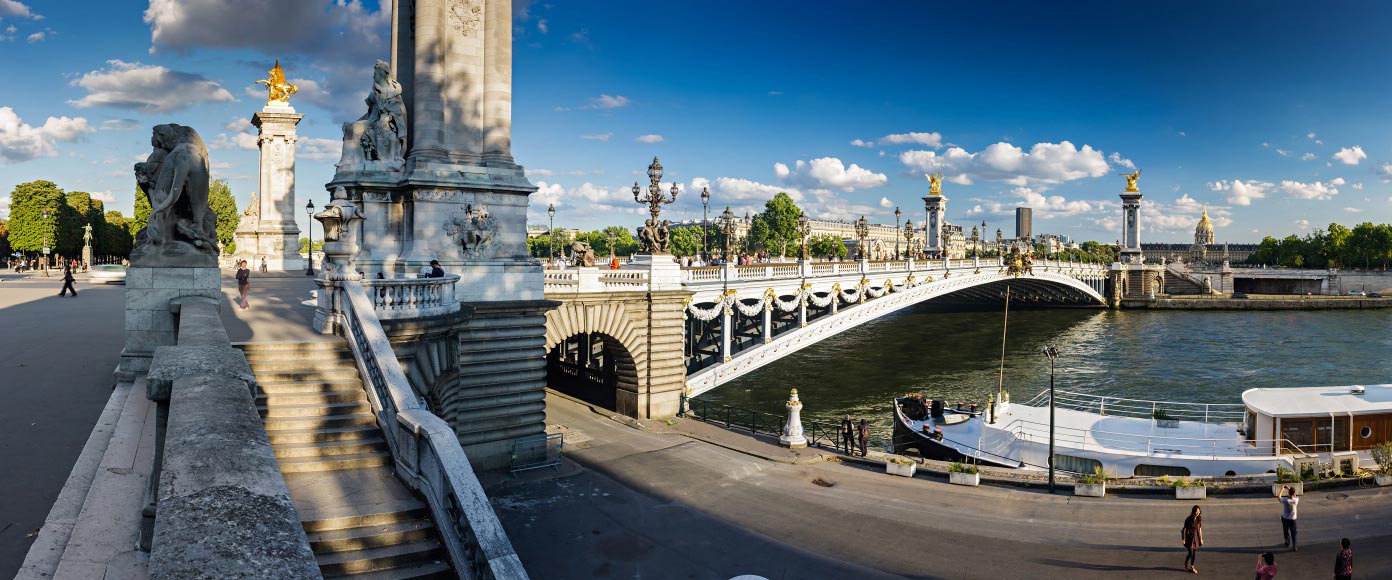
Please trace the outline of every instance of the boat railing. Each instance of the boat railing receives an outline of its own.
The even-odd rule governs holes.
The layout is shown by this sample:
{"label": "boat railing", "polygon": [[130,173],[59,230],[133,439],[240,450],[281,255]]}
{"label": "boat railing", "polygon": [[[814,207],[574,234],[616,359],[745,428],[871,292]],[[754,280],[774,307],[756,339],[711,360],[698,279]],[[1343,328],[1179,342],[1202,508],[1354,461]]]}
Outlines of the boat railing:
{"label": "boat railing", "polygon": [[[1178,455],[1215,458],[1222,457],[1268,457],[1278,455],[1272,452],[1279,442],[1284,450],[1294,449],[1301,453],[1322,453],[1332,451],[1332,444],[1314,445],[1297,445],[1288,439],[1264,439],[1246,440],[1247,445],[1235,448],[1231,445],[1234,440],[1229,438],[1194,438],[1148,435],[1056,426],[1054,435],[1055,443],[1081,450],[1142,453],[1147,456],[1168,455]],[[1000,429],[1012,434],[1015,438],[1037,443],[1049,441],[1049,424],[1016,419]]]}
{"label": "boat railing", "polygon": [[[1055,407],[1102,415],[1165,420],[1194,421],[1208,423],[1239,423],[1244,420],[1246,409],[1243,404],[1210,404],[1132,399],[1055,390]],[[1049,392],[1045,390],[1024,404],[1035,407],[1046,407],[1049,403]]]}

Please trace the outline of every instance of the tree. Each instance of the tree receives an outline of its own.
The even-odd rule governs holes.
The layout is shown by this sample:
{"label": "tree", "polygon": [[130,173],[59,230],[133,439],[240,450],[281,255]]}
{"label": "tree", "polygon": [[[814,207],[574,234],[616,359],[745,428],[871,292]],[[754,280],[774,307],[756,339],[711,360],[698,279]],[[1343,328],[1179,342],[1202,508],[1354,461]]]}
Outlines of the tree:
{"label": "tree", "polygon": [[800,235],[798,231],[798,218],[804,213],[787,193],[780,192],[766,203],[765,210],[756,216],[750,230],[750,245],[772,251],[776,249],[781,257],[786,257],[789,246],[800,242]]}
{"label": "tree", "polygon": [[92,225],[93,249],[94,254],[109,253],[102,245],[104,231],[106,231],[106,220],[103,202],[92,198],[90,194],[83,192],[67,192],[66,201],[71,211],[63,213],[68,214],[69,226],[62,228],[65,233],[70,231],[74,247],[64,250],[74,256],[79,255],[84,244],[85,231],[83,226]]}
{"label": "tree", "polygon": [[815,257],[844,257],[849,253],[841,237],[830,234],[822,234],[809,238],[808,244],[811,255]]}
{"label": "tree", "polygon": [[670,249],[673,254],[679,256],[694,256],[700,253],[701,247],[701,226],[680,226],[671,229],[671,242]]}
{"label": "tree", "polygon": [[[9,241],[15,250],[26,252],[38,252],[43,248],[46,238],[51,248],[55,245],[57,232],[56,227],[60,209],[67,206],[64,194],[52,181],[38,180],[17,185],[11,195],[11,209],[9,223]],[[46,221],[43,217],[43,211],[48,211],[49,217]]]}
{"label": "tree", "polygon": [[241,215],[226,179],[218,179],[211,183],[209,189],[209,205],[217,217],[217,241],[225,246],[232,245]]}
{"label": "tree", "polygon": [[12,254],[13,250],[10,244],[9,239],[8,222],[5,220],[0,220],[0,258],[7,258]]}
{"label": "tree", "polygon": [[[300,237],[298,241],[298,252],[303,253],[307,253],[306,247],[309,245],[310,241],[308,237]],[[316,240],[313,244],[313,251],[322,251],[323,241],[321,240]]]}
{"label": "tree", "polygon": [[134,244],[135,236],[145,228],[148,222],[148,217],[152,210],[148,198],[144,192],[137,185],[134,195],[134,204],[133,217],[128,224],[128,229],[131,233],[132,241]]}
{"label": "tree", "polygon": [[101,253],[107,255],[125,257],[129,255],[133,245],[133,237],[128,229],[130,220],[118,211],[112,210],[106,212],[104,216],[104,227],[98,232],[94,232]]}

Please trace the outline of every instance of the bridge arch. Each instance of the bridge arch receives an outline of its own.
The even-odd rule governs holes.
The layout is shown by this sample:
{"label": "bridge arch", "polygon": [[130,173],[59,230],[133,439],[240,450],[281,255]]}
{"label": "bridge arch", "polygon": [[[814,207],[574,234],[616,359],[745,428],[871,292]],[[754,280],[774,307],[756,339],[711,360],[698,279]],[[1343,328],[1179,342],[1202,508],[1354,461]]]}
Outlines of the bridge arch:
{"label": "bridge arch", "polygon": [[568,300],[546,314],[547,381],[550,388],[631,417],[671,416],[676,410],[684,384],[682,341],[681,295],[663,296],[659,293],[595,293]]}

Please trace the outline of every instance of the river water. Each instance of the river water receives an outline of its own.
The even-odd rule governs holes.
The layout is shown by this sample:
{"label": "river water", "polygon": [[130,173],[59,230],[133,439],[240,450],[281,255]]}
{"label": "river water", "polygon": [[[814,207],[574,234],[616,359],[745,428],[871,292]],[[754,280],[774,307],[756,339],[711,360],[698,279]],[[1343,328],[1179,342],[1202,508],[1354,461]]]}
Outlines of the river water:
{"label": "river water", "polygon": [[[1005,344],[1004,385],[1014,402],[1025,402],[1049,386],[1049,360],[1038,352],[1046,343],[1057,346],[1056,389],[1141,399],[1204,403],[1240,403],[1241,392],[1250,388],[1392,383],[1392,310],[1342,311],[1182,311],[1035,309],[1012,309]],[[954,311],[935,306],[919,305],[834,336],[707,393],[701,398],[735,407],[781,414],[790,388],[797,388],[804,404],[803,419],[836,423],[845,414],[869,420],[878,448],[890,437],[893,398],[912,391],[951,401],[984,402],[996,391],[1001,359],[1002,311]]]}

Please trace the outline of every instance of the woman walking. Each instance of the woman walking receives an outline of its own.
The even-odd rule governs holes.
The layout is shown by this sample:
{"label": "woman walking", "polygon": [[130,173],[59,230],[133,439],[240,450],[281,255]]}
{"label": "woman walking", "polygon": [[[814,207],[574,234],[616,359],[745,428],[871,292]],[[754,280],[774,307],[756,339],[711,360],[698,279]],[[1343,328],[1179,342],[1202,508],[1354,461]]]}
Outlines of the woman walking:
{"label": "woman walking", "polygon": [[1201,511],[1199,505],[1193,505],[1190,516],[1185,520],[1181,533],[1182,543],[1187,551],[1184,565],[1186,570],[1197,575],[1198,571],[1195,566],[1197,549],[1203,545]]}
{"label": "woman walking", "polygon": [[247,297],[250,285],[249,280],[250,271],[247,267],[247,260],[240,260],[238,263],[238,268],[236,275],[240,300],[240,307],[244,310],[248,308],[248,304]]}

